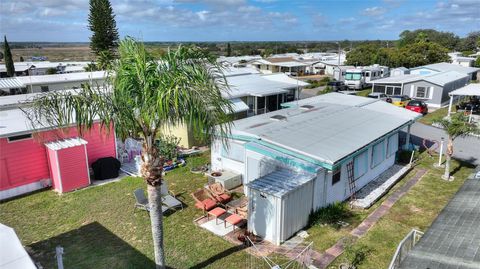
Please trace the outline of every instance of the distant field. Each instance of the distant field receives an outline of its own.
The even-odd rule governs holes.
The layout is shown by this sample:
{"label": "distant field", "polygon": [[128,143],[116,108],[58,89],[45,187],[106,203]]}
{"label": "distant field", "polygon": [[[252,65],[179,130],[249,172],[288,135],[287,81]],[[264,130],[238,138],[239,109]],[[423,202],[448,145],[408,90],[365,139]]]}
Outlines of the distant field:
{"label": "distant field", "polygon": [[33,56],[46,56],[49,61],[90,61],[94,58],[89,47],[87,46],[71,46],[66,47],[52,47],[34,48],[30,48],[12,49],[12,53],[15,61],[20,61],[20,57],[22,57],[27,61]]}
{"label": "distant field", "polygon": [[[56,47],[52,46],[47,46],[40,48],[13,48],[12,51],[13,57],[15,62],[20,61],[20,57],[23,57],[25,61],[29,61],[32,56],[46,56],[48,59],[48,61],[91,61],[95,59],[88,45],[77,45],[73,46],[60,46]],[[149,44],[145,47],[157,58],[167,46]],[[176,47],[175,44],[171,46]],[[1,60],[0,63],[4,63]]]}

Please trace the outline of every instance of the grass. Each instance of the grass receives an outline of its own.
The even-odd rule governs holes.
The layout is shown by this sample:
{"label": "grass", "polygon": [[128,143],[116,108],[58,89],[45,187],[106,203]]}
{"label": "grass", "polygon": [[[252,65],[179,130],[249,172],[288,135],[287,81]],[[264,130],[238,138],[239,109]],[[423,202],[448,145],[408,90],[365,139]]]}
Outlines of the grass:
{"label": "grass", "polygon": [[371,88],[364,89],[360,91],[357,92],[357,96],[361,96],[365,97],[372,92],[372,88],[370,87]]}
{"label": "grass", "polygon": [[[33,258],[47,268],[56,268],[54,252],[57,244],[65,248],[64,262],[66,268],[153,268],[153,252],[149,216],[144,210],[133,212],[134,198],[132,192],[138,188],[146,188],[145,184],[140,178],[129,177],[117,182],[96,187],[92,187],[59,196],[52,191],[47,190],[5,202],[0,204],[0,216],[1,222],[14,228],[24,245],[34,253]],[[248,254],[221,238],[214,235],[209,232],[194,225],[193,220],[202,214],[193,206],[194,202],[188,193],[197,188],[201,188],[206,182],[206,178],[189,172],[189,168],[209,162],[209,155],[204,155],[199,157],[189,158],[187,167],[178,168],[167,174],[166,179],[171,190],[181,195],[187,206],[184,210],[175,212],[164,218],[165,249],[167,265],[174,268],[230,268],[234,264],[245,265]]]}
{"label": "grass", "polygon": [[[145,183],[139,178],[128,177],[121,181],[97,187],[92,187],[59,196],[52,191],[43,191],[5,202],[0,203],[0,218],[3,223],[14,228],[24,244],[38,261],[46,268],[55,268],[55,248],[58,244],[65,248],[64,260],[66,268],[140,268],[153,267],[153,250],[148,213],[141,211],[133,212],[134,197],[131,192],[138,188],[145,188]],[[180,194],[187,207],[181,211],[174,212],[164,218],[165,248],[168,266],[175,268],[246,268],[250,255],[224,240],[194,225],[193,220],[202,214],[193,205],[193,200],[188,194],[195,189],[202,187],[206,182],[206,178],[189,172],[189,168],[209,162],[209,155],[205,155],[189,158],[187,167],[178,168],[167,174],[166,179],[171,190]],[[456,181],[446,182],[440,179],[443,170],[433,168],[434,159],[423,153],[418,166],[430,170],[419,183],[412,188],[408,194],[398,201],[386,215],[362,238],[356,244],[364,245],[373,250],[360,268],[386,268],[400,240],[414,227],[424,231],[463,183],[472,168],[464,164],[454,161],[452,167]],[[316,217],[317,223],[306,229],[316,251],[324,251],[342,238],[348,237],[350,231],[357,226],[389,196],[387,195],[368,210],[351,209],[339,206],[327,210]],[[340,212],[345,216],[341,220],[350,224],[346,227],[339,226],[336,219],[331,219],[331,212]],[[391,190],[389,195],[408,182],[416,172],[412,171]],[[345,258],[341,256],[331,267],[335,268]]]}
{"label": "grass", "polygon": [[[469,174],[473,171],[472,166],[454,160],[451,167],[455,174],[455,180],[452,182],[448,182],[441,179],[444,170],[433,168],[434,159],[423,153],[418,167],[429,169],[426,175],[403,197],[399,200],[383,218],[368,231],[366,235],[358,240],[354,245],[363,245],[373,250],[359,268],[386,268],[390,262],[398,244],[409,231],[414,228],[424,231],[429,227],[444,207],[463,184]],[[346,258],[342,255],[328,268],[337,268],[340,263]],[[406,183],[416,170],[410,172],[410,176],[402,180],[390,193],[401,186]],[[380,205],[377,201],[376,206]]]}
{"label": "grass", "polygon": [[[424,124],[431,125],[433,124],[434,120],[439,119],[440,119],[447,116],[448,112],[448,107],[442,107],[444,108],[440,108],[434,111],[429,113],[418,120],[420,122]],[[456,111],[455,107],[452,107],[452,112],[454,112]]]}

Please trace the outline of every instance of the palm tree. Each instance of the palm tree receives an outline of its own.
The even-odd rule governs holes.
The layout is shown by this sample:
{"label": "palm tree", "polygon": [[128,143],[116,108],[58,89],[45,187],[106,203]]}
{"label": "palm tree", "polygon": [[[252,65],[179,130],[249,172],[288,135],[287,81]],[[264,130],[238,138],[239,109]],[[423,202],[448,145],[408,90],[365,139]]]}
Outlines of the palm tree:
{"label": "palm tree", "polygon": [[156,268],[165,268],[165,260],[163,248],[163,228],[160,190],[164,160],[156,146],[156,139],[165,125],[187,124],[200,138],[223,139],[230,132],[229,114],[233,112],[230,102],[223,98],[221,93],[228,89],[222,71],[213,58],[193,47],[180,47],[176,50],[170,50],[159,59],[153,59],[142,44],[131,38],[127,38],[120,42],[118,60],[114,61],[108,73],[108,85],[104,87],[95,87],[87,86],[75,92],[65,91],[56,91],[39,97],[33,101],[32,106],[24,110],[35,128],[53,124],[64,128],[74,123],[80,134],[91,129],[95,120],[100,120],[104,130],[108,130],[113,122],[118,137],[125,138],[132,135],[143,138],[141,174],[147,185],[148,198],[151,208],[150,215],[155,256]]}
{"label": "palm tree", "polygon": [[438,124],[444,129],[447,134],[448,138],[446,156],[445,168],[445,172],[442,179],[450,180],[450,166],[451,158],[453,154],[453,143],[456,138],[460,137],[464,137],[468,135],[473,134],[480,133],[480,129],[476,123],[469,123],[467,117],[462,113],[456,113],[449,118],[445,118],[434,120],[434,123]]}

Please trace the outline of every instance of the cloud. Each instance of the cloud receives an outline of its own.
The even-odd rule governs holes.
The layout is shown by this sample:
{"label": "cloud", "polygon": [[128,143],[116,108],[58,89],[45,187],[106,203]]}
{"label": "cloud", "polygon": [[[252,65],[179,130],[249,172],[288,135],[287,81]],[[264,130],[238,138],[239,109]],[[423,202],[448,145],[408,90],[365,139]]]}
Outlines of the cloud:
{"label": "cloud", "polygon": [[385,8],[376,6],[375,7],[371,7],[367,8],[362,11],[362,14],[368,16],[379,16],[385,14],[387,10]]}

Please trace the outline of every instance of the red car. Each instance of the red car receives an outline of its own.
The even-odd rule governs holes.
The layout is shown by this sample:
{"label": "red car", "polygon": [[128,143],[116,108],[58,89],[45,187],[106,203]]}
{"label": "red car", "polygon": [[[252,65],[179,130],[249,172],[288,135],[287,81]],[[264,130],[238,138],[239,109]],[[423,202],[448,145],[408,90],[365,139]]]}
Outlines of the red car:
{"label": "red car", "polygon": [[425,102],[416,100],[413,100],[409,101],[405,108],[412,111],[423,114],[424,115],[428,113],[428,108]]}

